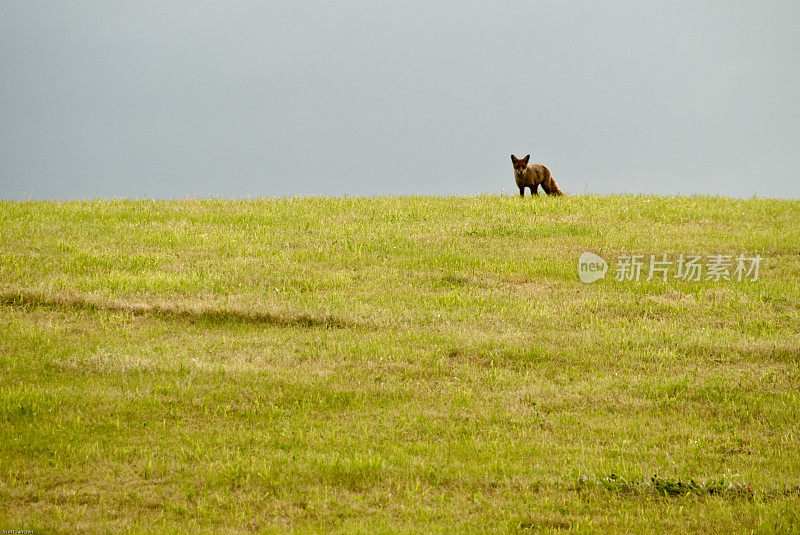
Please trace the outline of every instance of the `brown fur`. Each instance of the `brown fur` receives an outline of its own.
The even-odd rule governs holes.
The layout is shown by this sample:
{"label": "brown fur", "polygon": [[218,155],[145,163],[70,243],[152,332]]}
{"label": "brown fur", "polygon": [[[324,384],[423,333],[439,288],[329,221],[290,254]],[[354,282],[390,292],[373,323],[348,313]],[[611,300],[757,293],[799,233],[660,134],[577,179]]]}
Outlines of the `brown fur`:
{"label": "brown fur", "polygon": [[511,158],[514,169],[515,180],[521,197],[524,197],[524,191],[526,187],[530,188],[532,195],[538,195],[538,188],[540,184],[547,195],[561,196],[565,195],[558,186],[547,167],[539,164],[529,164],[530,155],[526,155],[524,158],[518,159],[512,153]]}

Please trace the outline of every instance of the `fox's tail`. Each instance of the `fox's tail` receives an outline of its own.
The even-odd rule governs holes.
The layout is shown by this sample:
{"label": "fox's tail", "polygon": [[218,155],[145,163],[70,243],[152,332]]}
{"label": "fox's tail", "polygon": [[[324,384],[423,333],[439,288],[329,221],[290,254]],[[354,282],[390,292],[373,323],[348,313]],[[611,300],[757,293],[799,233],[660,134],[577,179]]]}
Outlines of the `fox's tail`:
{"label": "fox's tail", "polygon": [[554,196],[567,196],[558,186],[554,178],[551,177],[548,185],[546,182],[541,185],[546,194]]}

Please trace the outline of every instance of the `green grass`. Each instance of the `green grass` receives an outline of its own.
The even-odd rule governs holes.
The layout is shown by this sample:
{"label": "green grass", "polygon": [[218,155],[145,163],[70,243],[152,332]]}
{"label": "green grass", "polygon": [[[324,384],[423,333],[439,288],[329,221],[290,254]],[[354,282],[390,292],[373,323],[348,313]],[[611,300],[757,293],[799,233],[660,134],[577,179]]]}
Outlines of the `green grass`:
{"label": "green grass", "polygon": [[[800,532],[800,201],[690,197],[581,196],[563,199],[478,196],[320,199],[36,202],[0,202],[0,529],[43,532],[476,532],[580,531],[585,532]],[[616,281],[612,275],[589,286],[577,280],[577,258],[589,249],[612,263],[621,254],[759,254],[764,258],[757,282]]]}

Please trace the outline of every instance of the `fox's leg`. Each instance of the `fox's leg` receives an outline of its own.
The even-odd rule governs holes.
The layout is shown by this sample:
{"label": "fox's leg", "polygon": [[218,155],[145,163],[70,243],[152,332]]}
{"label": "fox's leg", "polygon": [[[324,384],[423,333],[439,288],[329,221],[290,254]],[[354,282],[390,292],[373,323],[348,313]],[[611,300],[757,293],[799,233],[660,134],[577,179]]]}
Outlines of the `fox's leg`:
{"label": "fox's leg", "polygon": [[539,194],[538,190],[539,184],[535,184],[531,186],[530,187],[532,196],[533,195],[534,195],[538,196]]}
{"label": "fox's leg", "polygon": [[524,187],[519,187],[519,189],[520,197],[524,197]]}

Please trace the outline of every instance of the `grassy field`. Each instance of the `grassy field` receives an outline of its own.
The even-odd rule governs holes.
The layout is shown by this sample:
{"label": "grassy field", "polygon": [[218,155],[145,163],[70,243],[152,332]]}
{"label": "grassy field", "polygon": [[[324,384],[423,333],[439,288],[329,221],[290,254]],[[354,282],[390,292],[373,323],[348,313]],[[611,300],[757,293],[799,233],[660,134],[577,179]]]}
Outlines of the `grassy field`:
{"label": "grassy field", "polygon": [[[505,532],[554,531],[609,532],[800,532],[800,201],[690,197],[581,196],[563,199],[478,196],[320,199],[38,202],[0,202],[0,528],[56,532]],[[710,255],[762,255],[758,280],[644,281],[615,280],[614,265],[620,255]],[[577,257],[592,250],[611,264],[607,279],[585,285],[578,280]]]}

